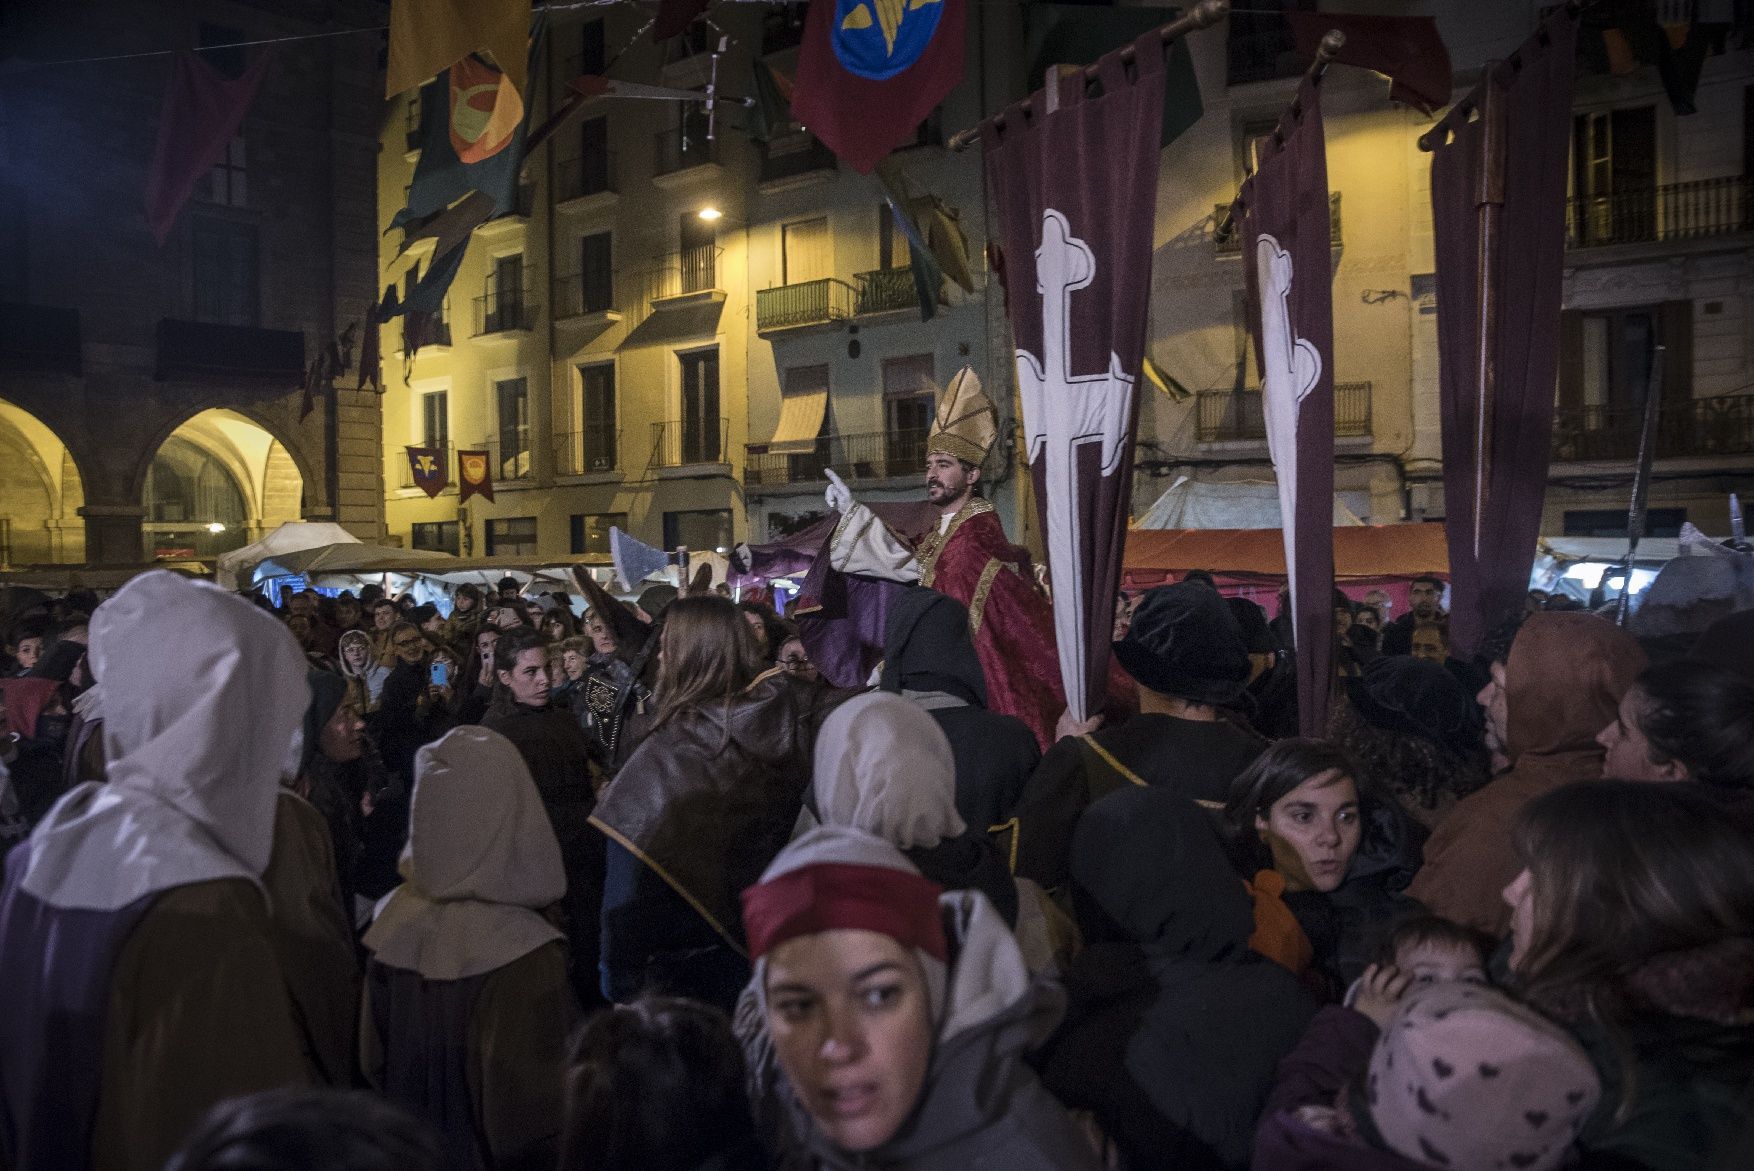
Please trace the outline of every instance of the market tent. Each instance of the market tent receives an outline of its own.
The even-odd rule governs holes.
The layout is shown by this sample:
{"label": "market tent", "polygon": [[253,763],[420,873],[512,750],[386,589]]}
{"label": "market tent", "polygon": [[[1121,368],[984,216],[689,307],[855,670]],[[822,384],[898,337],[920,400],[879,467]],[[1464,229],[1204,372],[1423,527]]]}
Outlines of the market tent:
{"label": "market tent", "polygon": [[[1154,530],[1221,529],[1282,529],[1282,520],[1277,485],[1270,481],[1246,481],[1208,482],[1182,477],[1169,487],[1134,523],[1134,528]],[[1334,501],[1332,524],[1337,527],[1362,525],[1363,521],[1337,497]]]}
{"label": "market tent", "polygon": [[455,560],[449,554],[369,544],[353,541],[293,550],[277,554],[260,562],[255,568],[255,576],[302,576],[312,580],[327,574],[343,573],[358,575],[370,575],[402,569],[415,570],[422,566],[446,564]]}
{"label": "market tent", "polygon": [[[1208,570],[1219,578],[1286,578],[1282,532],[1277,529],[1132,530],[1125,535],[1124,578],[1130,589],[1179,578],[1190,570]],[[1336,579],[1344,581],[1409,578],[1422,574],[1448,575],[1444,527],[1438,523],[1338,527],[1333,530]]]}
{"label": "market tent", "polygon": [[227,590],[237,590],[255,579],[251,572],[260,563],[292,552],[340,544],[360,544],[359,540],[340,525],[328,522],[311,522],[296,521],[285,523],[255,542],[220,556],[215,562],[214,575],[216,583]]}

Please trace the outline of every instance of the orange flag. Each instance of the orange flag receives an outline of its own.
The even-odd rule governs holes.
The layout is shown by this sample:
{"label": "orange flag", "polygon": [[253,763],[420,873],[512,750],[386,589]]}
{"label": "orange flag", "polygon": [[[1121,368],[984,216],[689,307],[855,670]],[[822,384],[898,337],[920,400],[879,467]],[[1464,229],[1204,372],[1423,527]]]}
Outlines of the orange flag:
{"label": "orange flag", "polygon": [[392,0],[386,86],[386,97],[393,97],[429,80],[472,53],[486,53],[504,73],[517,109],[506,113],[514,125],[521,117],[528,76],[528,49],[532,15],[531,0]]}

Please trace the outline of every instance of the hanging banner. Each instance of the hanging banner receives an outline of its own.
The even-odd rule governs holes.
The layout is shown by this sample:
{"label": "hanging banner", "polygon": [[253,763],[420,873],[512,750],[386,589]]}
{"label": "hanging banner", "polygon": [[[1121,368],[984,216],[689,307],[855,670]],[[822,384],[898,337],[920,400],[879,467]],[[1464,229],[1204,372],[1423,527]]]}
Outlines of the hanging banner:
{"label": "hanging banner", "polygon": [[983,124],[987,185],[998,214],[1028,458],[1046,542],[1059,666],[1070,712],[1080,720],[1102,709],[1107,693],[1114,604],[1120,579],[1149,296],[1164,90],[1163,47],[1156,30],[1133,42],[1136,66],[1130,70],[1116,50],[1093,65],[1100,86],[1098,97],[1087,94],[1082,72],[1058,83],[1059,108],[1049,114],[1044,91]]}
{"label": "hanging banner", "polygon": [[438,448],[407,446],[406,451],[415,485],[425,492],[430,498],[436,498],[448,485],[448,467],[442,451]]}
{"label": "hanging banner", "polygon": [[1432,194],[1435,240],[1445,517],[1451,570],[1450,638],[1454,656],[1466,659],[1495,626],[1522,612],[1540,529],[1550,456],[1560,341],[1566,193],[1578,18],[1563,7],[1421,141],[1433,143]]}
{"label": "hanging banner", "polygon": [[458,451],[459,468],[459,506],[478,494],[491,502],[494,498],[490,453],[484,450]]}
{"label": "hanging banner", "polygon": [[1301,735],[1316,737],[1326,735],[1332,666],[1334,568],[1332,530],[1334,466],[1334,413],[1329,190],[1325,160],[1325,141],[1318,82],[1306,77],[1282,126],[1285,137],[1267,142],[1258,171],[1244,183],[1241,194],[1245,276],[1256,311],[1253,323],[1269,451],[1277,478],[1291,598]]}

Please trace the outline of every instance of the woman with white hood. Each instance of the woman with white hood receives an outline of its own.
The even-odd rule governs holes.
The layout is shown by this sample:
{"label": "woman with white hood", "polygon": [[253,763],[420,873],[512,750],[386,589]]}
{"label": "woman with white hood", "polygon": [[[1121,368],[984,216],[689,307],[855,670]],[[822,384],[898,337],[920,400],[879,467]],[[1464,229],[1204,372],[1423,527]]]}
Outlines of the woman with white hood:
{"label": "woman with white hood", "polygon": [[829,1171],[879,1166],[887,1171],[965,1171],[971,1167],[1002,1167],[1009,1171],[1093,1171],[1101,1166],[1094,1147],[1024,1063],[1024,1053],[1044,1041],[1061,1019],[1065,1000],[1055,984],[1032,978],[1015,941],[984,896],[967,890],[948,894],[924,877],[891,845],[858,831],[825,826],[804,834],[779,855],[756,885],[742,894],[744,925],[756,970],[737,1023],[751,1057],[752,1089],[758,1117],[777,1132],[773,1144],[788,1153],[801,1145],[811,1165]]}
{"label": "woman with white hood", "polygon": [[409,839],[399,866],[406,881],[383,900],[363,941],[371,954],[362,1013],[361,1052],[366,1079],[387,1097],[439,1127],[461,1167],[553,1166],[558,1152],[566,1039],[573,1015],[564,936],[541,912],[562,899],[567,886],[559,846],[528,768],[514,745],[498,732],[464,725],[416,753]]}
{"label": "woman with white hood", "polygon": [[272,616],[219,588],[160,571],[137,576],[97,610],[90,624],[90,662],[106,683],[104,737],[108,784],[86,783],[66,794],[8,859],[0,900],[0,983],[8,1001],[0,1019],[0,1164],[18,1170],[157,1171],[208,1107],[227,1097],[309,1081],[275,947],[270,908],[260,881],[270,857],[280,780],[296,766],[295,735],[308,701],[304,657],[286,629]]}

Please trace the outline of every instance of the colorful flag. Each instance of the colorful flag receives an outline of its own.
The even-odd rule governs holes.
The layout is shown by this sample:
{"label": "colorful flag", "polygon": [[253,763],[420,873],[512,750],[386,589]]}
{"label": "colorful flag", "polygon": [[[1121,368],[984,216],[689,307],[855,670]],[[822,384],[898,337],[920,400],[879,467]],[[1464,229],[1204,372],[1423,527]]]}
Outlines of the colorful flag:
{"label": "colorful flag", "polygon": [[487,53],[495,66],[506,73],[511,89],[521,108],[529,77],[527,57],[531,28],[531,0],[392,0],[385,95],[389,99],[427,81],[472,53]]}
{"label": "colorful flag", "polygon": [[999,214],[1029,464],[1046,543],[1060,671],[1069,709],[1080,720],[1104,707],[1116,597],[1130,500],[1140,366],[1145,346],[1165,75],[1161,42],[1154,31],[1135,42],[1136,65],[1128,68],[1117,51],[1096,62],[1101,93],[1090,97],[1081,81],[1059,87],[1060,108],[1049,114],[1042,92],[988,120],[982,127],[987,186]]}
{"label": "colorful flag", "polygon": [[907,242],[910,268],[922,321],[929,321],[935,316],[942,294],[942,273],[930,248],[926,233],[914,218],[912,202],[906,194],[902,172],[894,159],[884,159],[877,164],[876,173],[894,224],[902,233]]}
{"label": "colorful flag", "polygon": [[384,390],[381,369],[382,343],[382,314],[380,304],[374,302],[366,309],[364,334],[362,338],[356,390],[365,390],[369,386],[380,393]]}
{"label": "colorful flag", "polygon": [[1245,279],[1255,306],[1254,339],[1262,380],[1262,394],[1268,445],[1277,480],[1290,591],[1301,734],[1325,736],[1332,678],[1334,564],[1333,559],[1334,397],[1329,197],[1319,85],[1306,78],[1294,104],[1301,111],[1276,149],[1269,145],[1256,173],[1244,183],[1241,196]]}
{"label": "colorful flag", "polygon": [[[1483,91],[1458,104],[1435,128],[1431,183],[1434,227],[1445,518],[1451,576],[1450,635],[1455,657],[1467,659],[1489,631],[1523,610],[1543,510],[1554,418],[1554,386],[1559,364],[1565,217],[1578,18],[1563,7],[1516,52],[1517,67],[1503,66],[1480,83],[1497,87],[1497,119],[1469,118]],[[1488,214],[1498,219],[1482,275],[1481,219]],[[1493,380],[1490,399],[1483,402],[1479,356],[1487,353]],[[1489,331],[1479,292],[1483,275],[1494,307]],[[1481,190],[1503,201],[1482,205]],[[1501,169],[1497,176],[1485,174],[1494,159]],[[1478,428],[1485,421],[1485,444],[1477,442]]]}
{"label": "colorful flag", "polygon": [[406,451],[415,484],[431,498],[436,498],[448,485],[448,464],[441,449],[427,447],[407,446]]}
{"label": "colorful flag", "polygon": [[1334,61],[1371,70],[1391,77],[1390,99],[1412,107],[1429,116],[1450,103],[1452,96],[1452,64],[1432,16],[1388,16],[1302,12],[1289,12],[1285,15],[1293,30],[1298,55],[1314,60],[1323,35],[1336,28],[1345,35],[1345,43]]}
{"label": "colorful flag", "polygon": [[484,450],[458,451],[460,478],[459,506],[477,494],[491,502],[495,499],[491,471],[490,453]]}
{"label": "colorful flag", "polygon": [[200,181],[206,177],[236,136],[270,61],[270,53],[263,50],[239,78],[229,80],[193,52],[181,52],[174,58],[172,80],[164,103],[145,190],[146,218],[156,242],[162,246],[180,211]]}
{"label": "colorful flag", "polygon": [[793,115],[855,170],[868,174],[885,155],[911,138],[919,125],[963,78],[966,0],[810,0],[792,103]]}
{"label": "colorful flag", "polygon": [[[1112,7],[1090,4],[1030,3],[1023,7],[1028,71],[1025,78],[1031,87],[1042,85],[1047,69],[1056,64],[1088,66],[1111,51],[1133,43],[1138,37],[1176,19],[1182,10],[1174,7]],[[1159,144],[1167,146],[1202,118],[1203,105],[1186,39],[1171,44],[1165,67],[1164,106]]]}

